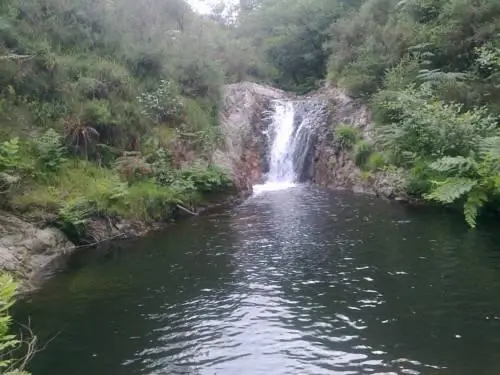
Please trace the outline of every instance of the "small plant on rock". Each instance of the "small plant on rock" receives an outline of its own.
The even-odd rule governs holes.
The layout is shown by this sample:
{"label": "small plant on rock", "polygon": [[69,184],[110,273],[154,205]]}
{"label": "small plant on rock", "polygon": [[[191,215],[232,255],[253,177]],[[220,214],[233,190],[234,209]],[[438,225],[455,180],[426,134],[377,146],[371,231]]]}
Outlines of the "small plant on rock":
{"label": "small plant on rock", "polygon": [[367,141],[363,140],[359,140],[356,144],[354,148],[354,159],[355,163],[358,167],[362,169],[366,167],[368,161],[373,152],[373,145]]}
{"label": "small plant on rock", "polygon": [[359,133],[358,129],[354,128],[353,126],[345,125],[340,125],[335,128],[334,134],[335,138],[335,146],[340,150],[347,150],[345,151],[351,150],[359,138]]}

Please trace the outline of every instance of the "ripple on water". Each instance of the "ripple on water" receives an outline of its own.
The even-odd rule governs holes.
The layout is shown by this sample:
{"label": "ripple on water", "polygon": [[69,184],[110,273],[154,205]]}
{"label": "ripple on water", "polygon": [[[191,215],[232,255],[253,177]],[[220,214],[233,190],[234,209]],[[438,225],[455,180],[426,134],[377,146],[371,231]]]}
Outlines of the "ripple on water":
{"label": "ripple on water", "polygon": [[[33,316],[33,321],[54,319],[55,333],[63,320],[66,328],[40,356],[46,370],[34,367],[33,374],[83,375],[88,372],[105,375],[201,374],[208,375],[438,374],[500,374],[500,341],[495,333],[500,330],[500,276],[488,248],[497,241],[481,235],[467,234],[452,221],[439,222],[434,215],[420,216],[402,207],[351,195],[327,194],[302,185],[274,191],[261,190],[244,204],[230,212],[181,224],[148,242],[140,250],[120,253],[105,266],[95,265],[80,269],[69,282],[65,279],[57,293],[42,293],[36,306],[42,313]],[[59,301],[62,290],[68,293]],[[73,360],[65,366],[67,357]]]}

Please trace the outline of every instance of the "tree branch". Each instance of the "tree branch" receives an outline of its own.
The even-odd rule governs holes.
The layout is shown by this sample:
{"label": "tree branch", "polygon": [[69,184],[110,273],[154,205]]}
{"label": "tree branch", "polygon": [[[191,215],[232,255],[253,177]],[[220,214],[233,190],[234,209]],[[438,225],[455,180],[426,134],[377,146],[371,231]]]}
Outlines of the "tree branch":
{"label": "tree branch", "polygon": [[26,59],[30,59],[34,57],[34,55],[20,55],[12,54],[10,55],[0,56],[0,60],[17,60]]}

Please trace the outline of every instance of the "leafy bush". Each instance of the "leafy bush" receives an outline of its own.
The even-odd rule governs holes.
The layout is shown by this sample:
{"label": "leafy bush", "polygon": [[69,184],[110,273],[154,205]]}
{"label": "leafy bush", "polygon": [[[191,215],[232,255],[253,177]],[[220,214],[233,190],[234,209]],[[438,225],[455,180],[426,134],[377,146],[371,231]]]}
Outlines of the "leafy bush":
{"label": "leafy bush", "polygon": [[3,142],[0,146],[0,194],[3,194],[9,190],[11,186],[19,181],[20,177],[20,173],[19,169],[21,165],[21,158],[19,152],[20,147],[18,138],[11,139],[13,140]]}
{"label": "leafy bush", "polygon": [[84,235],[87,222],[95,212],[92,202],[87,199],[89,198],[83,197],[78,197],[69,201],[63,202],[58,212],[58,224],[61,230],[71,239],[76,242]]}
{"label": "leafy bush", "polygon": [[489,114],[485,109],[478,109],[466,111],[459,104],[448,104],[435,99],[430,92],[424,89],[416,90],[410,89],[403,92],[386,104],[389,110],[399,112],[400,120],[391,124],[378,126],[377,139],[383,149],[393,154],[397,163],[402,164],[409,160],[428,158],[436,159],[445,156],[467,156],[470,152],[475,150],[481,139],[490,135],[494,135],[497,130],[497,119]]}
{"label": "leafy bush", "polygon": [[15,297],[17,285],[12,277],[6,273],[2,273],[0,276],[0,370],[3,374],[10,375],[29,375],[28,373],[23,371],[23,369],[15,369],[14,367],[16,362],[14,358],[11,356],[12,352],[20,348],[21,342],[16,336],[10,333],[12,318],[9,312],[15,301]]}
{"label": "leafy bush", "polygon": [[428,194],[432,187],[432,181],[438,177],[436,172],[432,170],[427,162],[423,161],[418,161],[409,171],[408,176],[406,180],[405,187],[406,193],[412,196],[420,198]]}
{"label": "leafy bush", "polygon": [[81,123],[95,126],[98,125],[105,125],[111,121],[112,117],[109,106],[109,102],[105,100],[93,100],[85,103],[80,121]]}
{"label": "leafy bush", "polygon": [[180,176],[182,180],[190,182],[198,192],[209,193],[221,191],[232,186],[232,180],[228,177],[226,173],[219,168],[213,165],[205,166],[201,164],[195,164],[186,168],[185,168],[180,171]]}
{"label": "leafy bush", "polygon": [[140,152],[124,152],[122,156],[117,159],[114,164],[114,169],[129,182],[133,182],[151,177],[153,174],[153,168],[151,164],[147,162]]}
{"label": "leafy bush", "polygon": [[381,169],[385,166],[386,162],[384,157],[381,153],[377,152],[373,152],[368,158],[366,164],[366,168],[371,171],[376,171]]}
{"label": "leafy bush", "polygon": [[360,168],[363,169],[365,168],[369,159],[373,152],[373,146],[374,145],[369,142],[364,140],[360,140],[355,144],[353,152],[355,164]]}
{"label": "leafy bush", "polygon": [[143,114],[147,117],[156,122],[165,123],[178,120],[182,116],[183,108],[183,101],[179,93],[177,86],[171,81],[161,80],[158,88],[151,92],[147,92],[143,93],[137,98],[139,102],[143,107]]}
{"label": "leafy bush", "polygon": [[[16,339],[15,335],[9,334],[12,318],[9,313],[9,310],[14,303],[14,298],[16,290],[16,285],[12,277],[4,273],[0,275],[0,354],[8,353],[10,349],[16,348],[20,342]],[[0,360],[0,369],[8,368],[11,364],[12,360],[2,356]]]}
{"label": "leafy bush", "polygon": [[65,149],[63,145],[63,137],[53,129],[49,129],[41,136],[33,139],[33,146],[39,167],[43,172],[52,173],[58,172],[62,167],[66,161],[65,154]]}
{"label": "leafy bush", "polygon": [[484,205],[500,196],[500,137],[491,137],[483,140],[479,146],[479,150],[476,159],[461,157],[443,157],[430,164],[430,168],[439,173],[440,178],[435,179],[430,193],[426,195],[427,199],[436,201],[447,204],[464,199],[464,211],[465,219],[471,227],[476,227],[476,220],[480,210]]}
{"label": "leafy bush", "polygon": [[142,181],[131,186],[125,199],[126,210],[123,214],[144,220],[160,220],[171,219],[176,208],[176,204],[181,204],[189,200],[189,196],[183,192],[172,188],[160,186],[150,181]]}
{"label": "leafy bush", "polygon": [[359,133],[358,129],[354,128],[353,126],[347,125],[340,125],[335,128],[334,133],[334,139],[335,145],[338,149],[343,150],[351,150],[359,138]]}
{"label": "leafy bush", "polygon": [[108,202],[115,193],[115,189],[122,191],[124,183],[121,183],[119,175],[115,172],[111,170],[97,167],[97,166],[85,161],[81,161],[77,163],[70,163],[63,169],[58,172],[57,178],[43,179],[39,181],[36,185],[27,187],[22,191],[12,197],[12,203],[17,209],[33,211],[40,209],[46,212],[52,212],[57,213],[64,202],[76,201],[82,197],[87,197],[88,201],[97,202],[98,207],[108,207]]}

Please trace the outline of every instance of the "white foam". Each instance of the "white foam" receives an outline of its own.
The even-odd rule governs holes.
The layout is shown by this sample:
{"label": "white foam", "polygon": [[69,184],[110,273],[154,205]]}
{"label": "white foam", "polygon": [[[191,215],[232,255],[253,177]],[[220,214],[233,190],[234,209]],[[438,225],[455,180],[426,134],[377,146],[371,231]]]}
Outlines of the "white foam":
{"label": "white foam", "polygon": [[264,192],[273,191],[283,190],[291,188],[295,186],[296,186],[296,184],[291,182],[269,182],[269,183],[254,185],[253,188],[253,195],[257,195]]}

